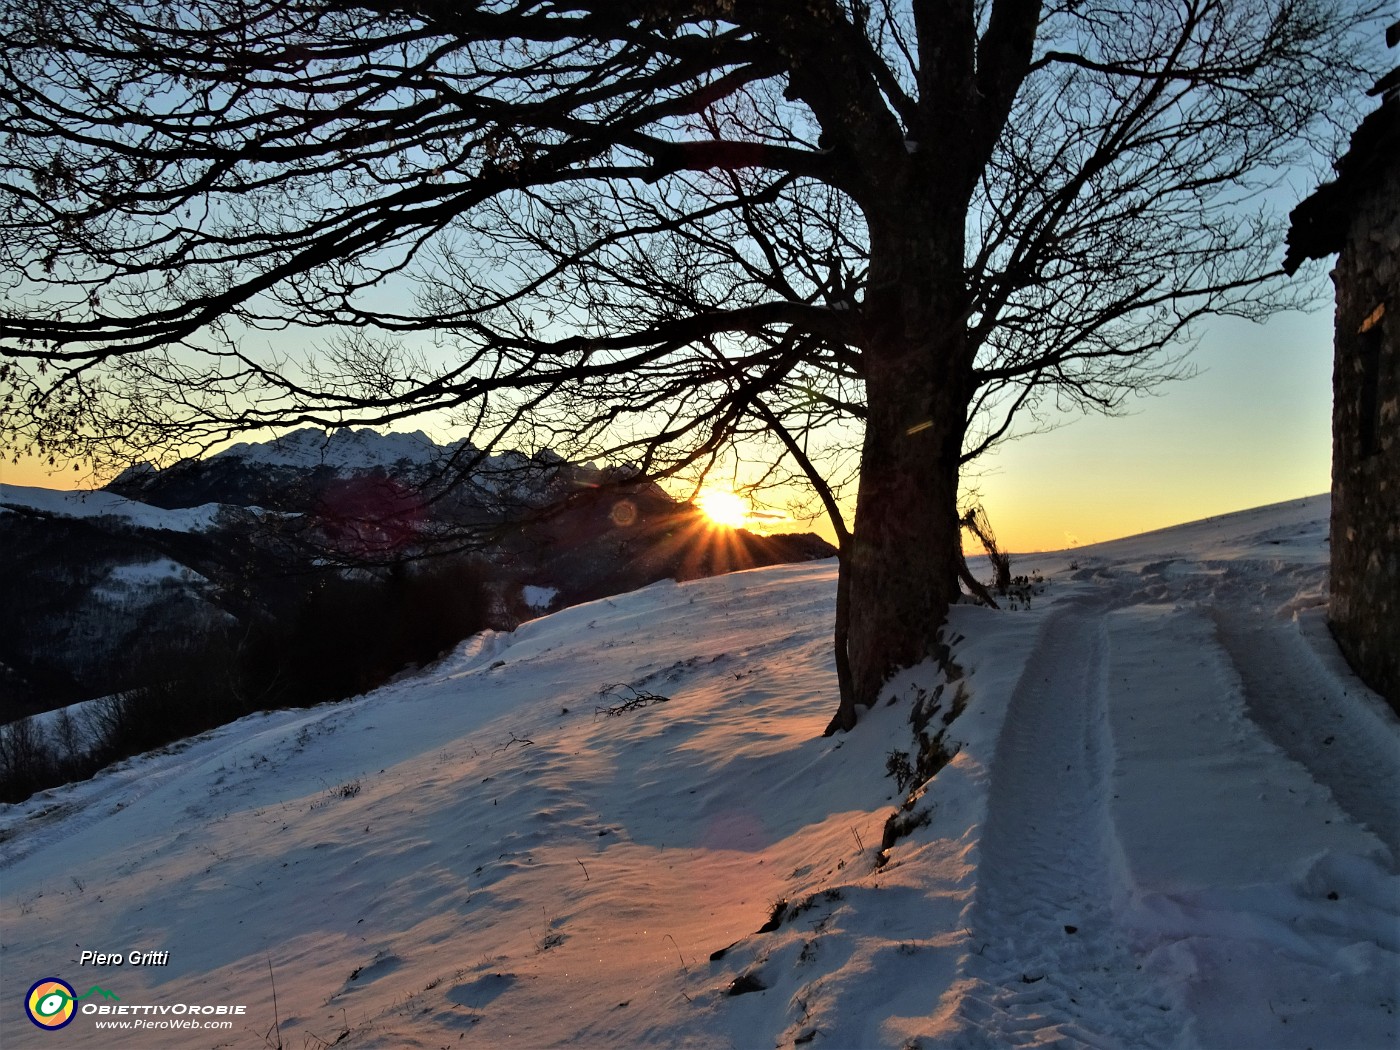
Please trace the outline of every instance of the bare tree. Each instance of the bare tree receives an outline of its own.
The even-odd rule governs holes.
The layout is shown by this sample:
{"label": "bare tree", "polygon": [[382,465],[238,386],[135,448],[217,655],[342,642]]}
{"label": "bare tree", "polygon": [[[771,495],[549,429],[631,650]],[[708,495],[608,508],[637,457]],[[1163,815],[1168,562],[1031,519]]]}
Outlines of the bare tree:
{"label": "bare tree", "polygon": [[[891,671],[927,658],[959,583],[959,467],[1009,433],[1013,419],[1051,403],[1106,408],[1172,374],[1199,317],[1224,311],[1257,317],[1278,305],[1277,225],[1263,193],[1285,165],[1328,143],[1329,118],[1370,77],[1356,33],[1376,12],[1350,0],[520,0],[89,0],[13,0],[0,15],[0,104],[5,132],[0,195],[6,441],[50,454],[95,458],[187,453],[249,430],[298,424],[386,424],[448,408],[475,434],[634,460],[646,477],[706,468],[742,439],[766,432],[774,449],[820,479],[824,430],[852,420],[863,432],[854,527],[841,530],[847,683],[836,724],[848,728]],[[284,333],[320,343],[317,353],[292,357]]]}

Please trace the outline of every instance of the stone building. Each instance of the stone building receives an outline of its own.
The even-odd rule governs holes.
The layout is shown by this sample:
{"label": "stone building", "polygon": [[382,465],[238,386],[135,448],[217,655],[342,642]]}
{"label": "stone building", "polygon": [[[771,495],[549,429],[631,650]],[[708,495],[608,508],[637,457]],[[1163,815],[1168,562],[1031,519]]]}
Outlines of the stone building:
{"label": "stone building", "polygon": [[[1336,293],[1334,376],[1330,623],[1340,647],[1361,677],[1400,711],[1400,286],[1400,69],[1395,69],[1372,89],[1383,101],[1355,130],[1347,153],[1334,164],[1338,178],[1323,185],[1293,211],[1284,266],[1290,274],[1306,259],[1339,255],[1332,275]],[[1400,43],[1399,21],[1386,32],[1390,47]]]}

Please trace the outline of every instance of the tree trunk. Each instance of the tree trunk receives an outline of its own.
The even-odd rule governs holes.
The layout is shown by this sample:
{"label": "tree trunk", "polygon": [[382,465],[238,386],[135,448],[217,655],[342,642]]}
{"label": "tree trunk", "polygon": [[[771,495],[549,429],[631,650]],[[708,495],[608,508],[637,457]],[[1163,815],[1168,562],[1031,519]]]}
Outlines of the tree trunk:
{"label": "tree trunk", "polygon": [[824,731],[825,737],[854,727],[855,721],[855,698],[850,656],[849,641],[851,616],[850,611],[852,545],[848,534],[840,537],[834,633],[834,652],[838,684],[839,702],[837,712]]}
{"label": "tree trunk", "polygon": [[[855,723],[855,705],[873,706],[885,681],[894,671],[917,664],[935,652],[937,634],[956,595],[961,555],[957,497],[966,407],[972,383],[963,311],[961,222],[943,224],[947,236],[937,237],[934,222],[912,222],[901,231],[903,246],[911,249],[896,266],[897,279],[885,282],[886,294],[873,294],[868,302],[870,323],[864,354],[867,415],[855,520],[850,552],[850,621],[847,642],[854,702],[842,704],[832,727],[848,729]],[[872,249],[872,289],[878,289],[876,258]]]}

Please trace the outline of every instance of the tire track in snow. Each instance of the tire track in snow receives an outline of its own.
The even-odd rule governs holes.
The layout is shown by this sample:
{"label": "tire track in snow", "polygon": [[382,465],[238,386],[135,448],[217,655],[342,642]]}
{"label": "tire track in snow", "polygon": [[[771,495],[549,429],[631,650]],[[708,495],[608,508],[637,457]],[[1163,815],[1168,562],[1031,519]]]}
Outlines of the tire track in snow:
{"label": "tire track in snow", "polygon": [[966,960],[966,981],[955,1015],[959,1021],[947,1044],[955,1047],[1062,1046],[1118,1047],[1130,1031],[1136,1047],[1168,1046],[1176,1040],[1176,1026],[1165,999],[1140,970],[1113,915],[1111,899],[1122,870],[1109,812],[1111,759],[1106,714],[1107,631],[1101,607],[1069,607],[1048,617],[1011,699],[993,761],[970,935],[975,947]]}
{"label": "tire track in snow", "polygon": [[1342,809],[1381,839],[1391,851],[1391,869],[1400,864],[1400,779],[1396,775],[1396,735],[1377,736],[1376,719],[1358,709],[1362,701],[1321,670],[1293,625],[1277,625],[1230,607],[1217,607],[1212,612],[1219,640],[1241,680],[1246,713],[1284,753],[1304,767],[1316,781],[1328,789]]}

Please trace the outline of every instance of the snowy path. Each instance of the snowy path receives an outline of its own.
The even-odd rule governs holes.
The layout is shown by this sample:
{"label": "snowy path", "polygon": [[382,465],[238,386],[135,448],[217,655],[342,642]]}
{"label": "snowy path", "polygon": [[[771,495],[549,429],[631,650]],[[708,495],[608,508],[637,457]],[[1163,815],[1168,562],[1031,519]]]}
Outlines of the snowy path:
{"label": "snowy path", "polygon": [[1238,609],[1222,608],[1214,613],[1219,638],[1242,681],[1247,713],[1280,749],[1308,769],[1313,778],[1326,787],[1349,816],[1366,825],[1390,849],[1393,871],[1400,871],[1400,761],[1395,739],[1346,698],[1347,689],[1324,672],[1312,650],[1301,644],[1294,624],[1273,624],[1245,616]]}
{"label": "snowy path", "polygon": [[1176,1026],[1164,993],[1141,973],[1110,910],[1117,865],[1107,815],[1111,758],[1104,730],[1106,643],[1103,619],[1070,608],[1047,619],[1011,701],[994,760],[980,867],[984,874],[973,910],[972,940],[979,945],[969,959],[970,985],[958,1009],[960,1025],[948,1042],[959,1047],[1048,1045],[1121,1046],[1124,1033],[1132,1032],[1135,1047],[1169,1046]]}
{"label": "snowy path", "polygon": [[[1081,586],[1052,604],[1013,690],[992,757],[975,896],[967,917],[972,948],[962,965],[953,1025],[935,1040],[939,1046],[1330,1047],[1371,1046],[1392,1030],[1397,988],[1386,986],[1400,943],[1395,915],[1400,906],[1400,737],[1391,718],[1369,706],[1346,669],[1326,663],[1327,639],[1310,640],[1272,586],[1274,566],[1169,559],[1082,575]],[[1367,1008],[1346,1019],[1352,1029],[1338,1042],[1340,1016],[1323,991],[1349,969],[1367,982]]]}

